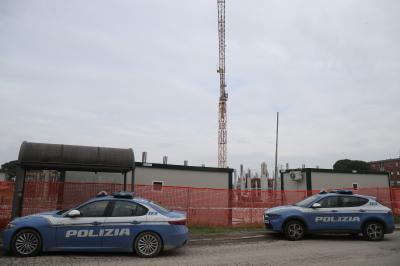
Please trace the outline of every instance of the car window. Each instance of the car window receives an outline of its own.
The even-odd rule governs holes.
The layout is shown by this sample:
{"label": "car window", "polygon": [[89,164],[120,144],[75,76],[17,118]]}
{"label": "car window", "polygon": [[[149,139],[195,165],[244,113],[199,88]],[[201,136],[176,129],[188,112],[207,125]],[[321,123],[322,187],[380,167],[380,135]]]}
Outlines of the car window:
{"label": "car window", "polygon": [[120,217],[137,216],[141,216],[146,214],[148,210],[144,207],[138,204],[132,202],[122,201],[116,201],[113,209],[111,215],[113,217]]}
{"label": "car window", "polygon": [[81,216],[84,217],[104,217],[105,215],[105,210],[109,201],[106,201],[102,200],[104,201],[99,201],[93,202],[83,206],[78,209],[81,213]]}
{"label": "car window", "polygon": [[163,213],[167,213],[172,211],[154,202],[147,202],[148,205],[151,205],[149,206],[158,212]]}
{"label": "car window", "polygon": [[148,210],[147,208],[143,206],[138,204],[137,207],[137,209],[136,216],[140,216],[145,215],[147,214]]}
{"label": "car window", "polygon": [[342,207],[356,207],[361,206],[367,203],[368,201],[368,199],[357,197],[351,197],[345,196],[341,198],[342,203]]}
{"label": "car window", "polygon": [[321,208],[332,208],[339,207],[339,197],[337,196],[330,196],[332,197],[328,197],[321,199],[318,203],[322,204],[321,205]]}

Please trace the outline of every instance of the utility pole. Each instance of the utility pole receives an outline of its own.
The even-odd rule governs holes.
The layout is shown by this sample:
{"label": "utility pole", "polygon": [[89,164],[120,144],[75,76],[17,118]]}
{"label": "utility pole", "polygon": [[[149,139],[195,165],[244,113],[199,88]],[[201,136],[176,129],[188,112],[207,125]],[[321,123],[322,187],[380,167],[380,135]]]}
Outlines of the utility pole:
{"label": "utility pole", "polygon": [[225,39],[225,0],[217,0],[218,14],[218,26],[219,48],[219,64],[217,72],[220,77],[220,94],[219,98],[218,121],[219,126],[218,129],[218,167],[223,168],[227,168],[227,103],[228,95],[226,91],[225,74],[225,46],[226,48]]}
{"label": "utility pole", "polygon": [[275,158],[275,162],[274,179],[274,190],[277,190],[277,186],[278,172],[277,160],[278,156],[278,143],[279,125],[279,112],[277,112],[276,129],[276,141]]}

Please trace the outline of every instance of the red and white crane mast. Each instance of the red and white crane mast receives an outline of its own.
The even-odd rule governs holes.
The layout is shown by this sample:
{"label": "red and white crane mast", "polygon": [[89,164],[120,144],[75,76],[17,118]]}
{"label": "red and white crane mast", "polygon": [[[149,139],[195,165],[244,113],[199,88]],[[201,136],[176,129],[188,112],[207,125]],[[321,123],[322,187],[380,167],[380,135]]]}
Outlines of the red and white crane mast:
{"label": "red and white crane mast", "polygon": [[218,167],[223,168],[227,168],[227,103],[228,95],[226,91],[225,74],[225,46],[226,48],[225,39],[225,0],[217,0],[218,12],[218,26],[219,48],[219,63],[217,72],[219,73],[220,79],[220,90],[218,120],[219,127],[218,130]]}

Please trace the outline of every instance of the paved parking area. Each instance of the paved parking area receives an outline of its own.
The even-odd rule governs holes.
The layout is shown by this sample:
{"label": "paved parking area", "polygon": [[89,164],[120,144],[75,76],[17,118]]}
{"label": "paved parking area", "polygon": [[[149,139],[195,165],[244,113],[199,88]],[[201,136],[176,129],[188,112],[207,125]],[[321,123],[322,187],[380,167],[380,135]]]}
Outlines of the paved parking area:
{"label": "paved parking area", "polygon": [[314,236],[301,241],[292,242],[284,240],[279,235],[265,234],[252,237],[233,240],[224,239],[220,240],[211,239],[194,242],[183,248],[175,251],[165,253],[161,256],[153,259],[142,259],[130,254],[61,254],[57,253],[47,254],[32,258],[16,258],[9,256],[0,256],[0,265],[37,265],[41,266],[50,265],[81,265],[85,266],[98,265],[201,265],[340,265],[399,265],[400,259],[400,231],[396,231],[394,234],[386,235],[383,242],[368,242],[361,239],[344,236]]}

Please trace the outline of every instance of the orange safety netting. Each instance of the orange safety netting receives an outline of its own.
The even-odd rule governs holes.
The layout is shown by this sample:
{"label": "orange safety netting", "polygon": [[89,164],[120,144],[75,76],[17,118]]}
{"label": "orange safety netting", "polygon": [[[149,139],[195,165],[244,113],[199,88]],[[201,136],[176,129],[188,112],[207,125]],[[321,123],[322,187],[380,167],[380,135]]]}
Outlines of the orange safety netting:
{"label": "orange safety netting", "polygon": [[[219,189],[162,186],[162,188],[145,185],[135,185],[135,196],[149,199],[171,209],[187,212],[188,225],[232,226],[239,225],[263,224],[263,209],[281,205],[292,204],[305,198],[310,195],[318,193],[320,191],[306,191],[302,190],[292,191],[253,190]],[[123,190],[123,184],[105,183],[94,183],[46,182],[30,181],[25,183],[22,215],[26,215],[50,210],[71,208],[95,196],[100,191],[106,191],[110,193]],[[380,203],[392,208],[394,215],[400,215],[400,188],[363,188],[355,192],[358,194],[375,196]],[[4,227],[10,219],[14,186],[14,182],[0,182],[0,228]],[[128,189],[132,188],[128,184]]]}

